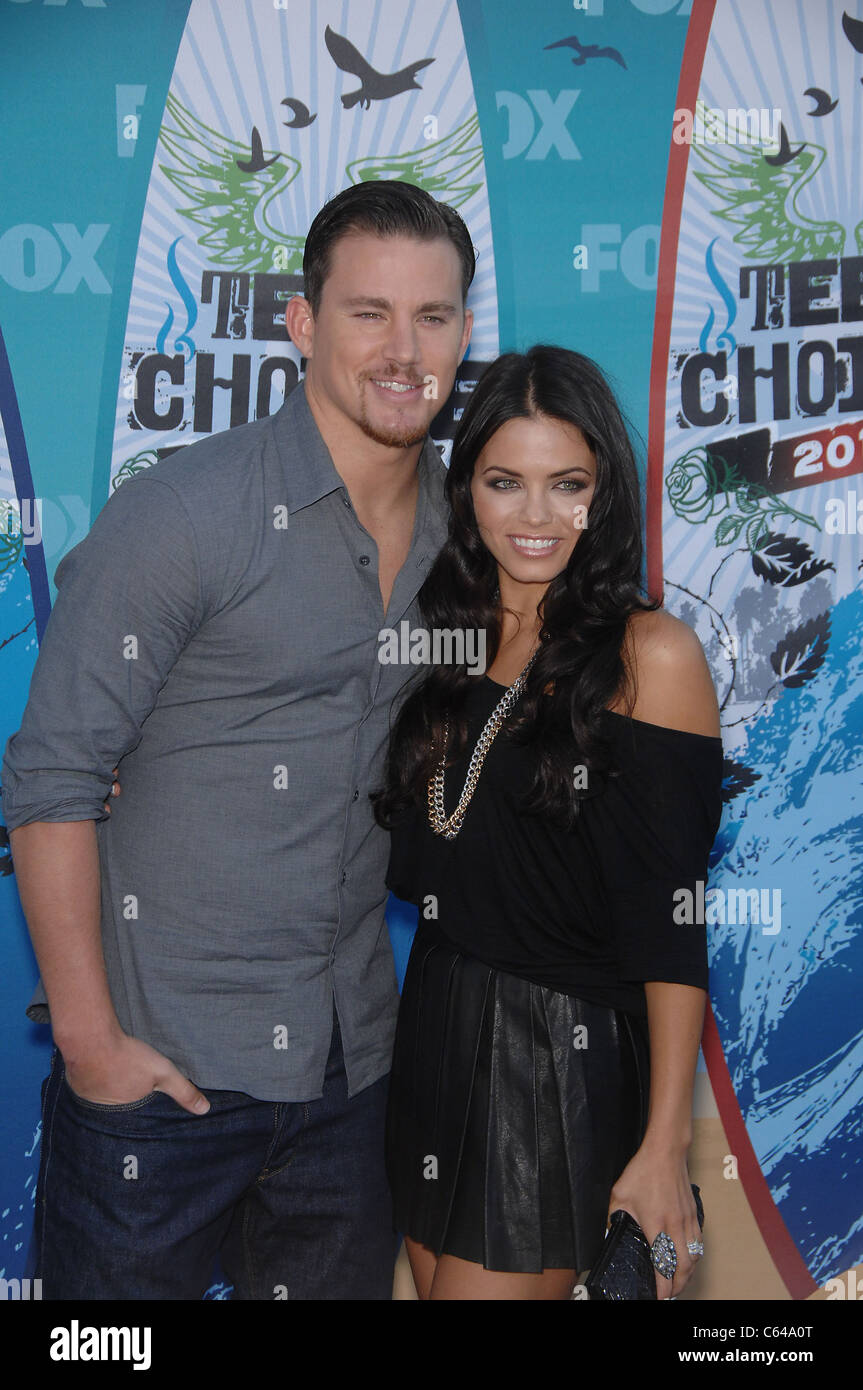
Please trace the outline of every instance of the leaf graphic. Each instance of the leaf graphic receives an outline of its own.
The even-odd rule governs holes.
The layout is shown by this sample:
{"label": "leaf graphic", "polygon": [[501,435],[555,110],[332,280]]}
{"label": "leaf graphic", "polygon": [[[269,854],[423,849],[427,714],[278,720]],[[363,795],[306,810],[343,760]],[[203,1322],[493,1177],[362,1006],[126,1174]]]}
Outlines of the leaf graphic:
{"label": "leaf graphic", "polygon": [[830,562],[814,559],[806,565],[803,566],[799,574],[787,582],[787,586],[791,587],[797,584],[805,582],[826,570],[834,570],[835,566]]}
{"label": "leaf graphic", "polygon": [[0,499],[0,575],[16,565],[22,553],[24,542],[20,522],[20,514],[6,499]]}
{"label": "leaf graphic", "polygon": [[767,533],[766,531],[767,523],[763,513],[748,522],[746,528],[746,539],[748,547],[752,551],[756,551],[761,544],[763,539]]}
{"label": "leaf graphic", "polygon": [[737,538],[745,522],[745,518],[732,516],[726,516],[717,523],[715,534],[715,545],[720,546],[732,544]]}
{"label": "leaf graphic", "polygon": [[771,664],[779,679],[788,688],[799,688],[813,678],[825,659],[830,632],[830,622],[829,613],[825,612],[789,632],[770,655]]}
{"label": "leaf graphic", "polygon": [[757,512],[759,508],[757,497],[754,493],[754,489],[750,487],[738,488],[735,492],[735,502],[738,509],[742,512],[751,514]]}
{"label": "leaf graphic", "polygon": [[729,758],[723,758],[722,802],[726,804],[754,784],[755,780],[760,780],[762,775],[754,771],[743,764]]}
{"label": "leaf graphic", "polygon": [[826,570],[835,568],[830,562],[814,558],[812,550],[807,543],[795,537],[779,533],[768,533],[761,542],[752,558],[753,571],[765,582],[785,587],[792,587],[805,582]]}
{"label": "leaf graphic", "polygon": [[154,448],[140,452],[131,458],[125,461],[112,480],[112,490],[116,490],[119,486],[129,478],[146,469],[158,462],[158,456]]}

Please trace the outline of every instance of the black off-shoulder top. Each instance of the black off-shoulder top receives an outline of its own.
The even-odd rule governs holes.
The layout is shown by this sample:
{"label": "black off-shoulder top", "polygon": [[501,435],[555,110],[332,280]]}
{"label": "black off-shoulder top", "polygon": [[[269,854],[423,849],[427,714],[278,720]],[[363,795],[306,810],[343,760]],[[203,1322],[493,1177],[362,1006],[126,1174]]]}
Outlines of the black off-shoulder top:
{"label": "black off-shoulder top", "polygon": [[[617,776],[588,778],[574,827],[567,830],[546,817],[527,814],[520,803],[533,782],[535,755],[500,731],[492,744],[457,838],[449,841],[431,831],[426,806],[405,811],[393,827],[387,885],[397,897],[416,904],[460,950],[494,967],[571,996],[645,1015],[644,981],[666,981],[708,988],[706,927],[687,912],[680,890],[688,890],[697,909],[699,879],[706,885],[708,859],[721,815],[722,745],[719,738],[670,729],[606,711],[604,717]],[[506,687],[479,676],[467,699],[467,750],[445,775],[445,812],[449,816],[458,802],[475,742]],[[585,782],[573,750],[574,787]]]}

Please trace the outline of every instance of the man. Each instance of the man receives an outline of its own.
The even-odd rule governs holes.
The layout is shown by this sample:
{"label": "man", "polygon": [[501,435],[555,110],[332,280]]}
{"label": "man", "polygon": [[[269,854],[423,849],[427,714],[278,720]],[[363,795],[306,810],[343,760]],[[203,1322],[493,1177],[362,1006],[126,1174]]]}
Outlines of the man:
{"label": "man", "polygon": [[[21,729],[8,743],[3,769],[3,807],[22,901],[42,975],[30,1017],[51,1021],[56,1047],[43,1092],[43,1136],[35,1231],[45,1298],[201,1298],[217,1251],[239,1299],[390,1298],[395,1242],[383,1163],[383,1121],[398,991],[384,918],[387,839],[374,823],[367,794],[379,784],[391,706],[410,670],[378,661],[378,631],[417,616],[416,595],[446,534],[442,464],[427,434],[468,345],[472,316],[464,305],[475,264],[470,238],[459,216],[409,184],[380,182],[351,187],[327,204],[310,228],[304,259],[305,294],[287,305],[287,329],[308,362],[306,376],[276,415],[200,442],[123,484],[57,570],[58,597],[41,648]],[[102,806],[119,762],[123,793],[109,817]]]}

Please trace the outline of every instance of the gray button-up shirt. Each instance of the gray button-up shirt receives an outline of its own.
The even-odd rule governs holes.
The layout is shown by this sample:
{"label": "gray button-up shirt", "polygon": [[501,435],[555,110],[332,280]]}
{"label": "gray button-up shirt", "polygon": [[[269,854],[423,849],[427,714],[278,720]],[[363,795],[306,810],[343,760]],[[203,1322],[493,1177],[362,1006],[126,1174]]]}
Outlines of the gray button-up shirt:
{"label": "gray button-up shirt", "polygon": [[[412,544],[383,615],[375,543],[359,522],[299,385],[275,416],[203,440],[123,483],[98,515],[87,537],[64,557],[56,571],[57,597],[42,643],[21,728],[8,742],[2,772],[4,819],[10,830],[32,821],[96,820],[101,869],[102,939],[112,997],[122,1028],[160,1050],[199,1086],[243,1091],[266,1100],[306,1100],[321,1096],[336,1001],[351,1095],[389,1071],[398,993],[384,913],[388,836],[374,822],[368,794],[380,784],[393,700],[417,667],[379,662],[379,631],[418,620],[416,595],[445,537],[444,467],[430,439],[420,453],[418,502]],[[123,789],[109,816],[102,809],[118,762]],[[41,981],[28,1014],[48,1021]]]}

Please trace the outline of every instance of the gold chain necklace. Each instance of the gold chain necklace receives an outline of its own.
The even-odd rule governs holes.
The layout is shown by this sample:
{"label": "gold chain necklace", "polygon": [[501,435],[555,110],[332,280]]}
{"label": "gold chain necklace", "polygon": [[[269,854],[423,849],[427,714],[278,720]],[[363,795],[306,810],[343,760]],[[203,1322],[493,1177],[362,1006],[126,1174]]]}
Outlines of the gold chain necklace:
{"label": "gold chain necklace", "polygon": [[444,724],[443,750],[439,767],[428,783],[428,805],[430,826],[434,833],[443,835],[448,840],[454,839],[460,830],[466,810],[474,793],[482,767],[490,747],[508,714],[522,692],[529,670],[539,652],[536,650],[512,685],[508,687],[483,728],[471,757],[464,786],[457,806],[448,819],[445,814],[444,791],[445,768],[449,726],[447,717]]}

